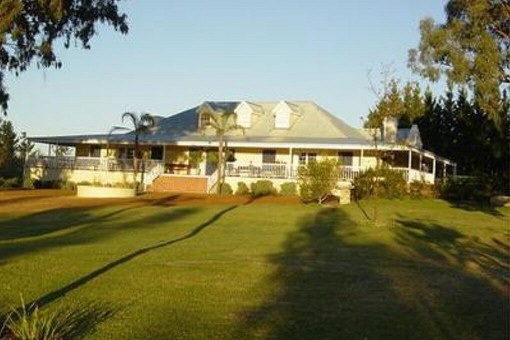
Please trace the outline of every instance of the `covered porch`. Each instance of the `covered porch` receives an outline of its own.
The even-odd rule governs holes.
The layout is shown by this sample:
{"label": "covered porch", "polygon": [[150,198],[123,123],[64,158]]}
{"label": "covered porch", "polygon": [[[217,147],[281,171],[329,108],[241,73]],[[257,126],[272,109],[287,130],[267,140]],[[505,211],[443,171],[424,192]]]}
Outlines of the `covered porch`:
{"label": "covered porch", "polygon": [[[264,179],[293,181],[297,179],[299,168],[309,163],[323,159],[335,159],[339,161],[338,174],[338,181],[351,182],[366,170],[376,167],[378,157],[382,163],[397,171],[401,172],[407,182],[422,181],[432,184],[437,180],[455,175],[455,164],[428,151],[401,146],[379,150],[375,150],[369,146],[361,147],[345,147],[341,149],[336,145],[321,148],[302,145],[276,148],[234,145],[229,145],[226,149],[226,158],[225,175],[234,181],[238,178]],[[60,171],[70,174],[79,172],[81,176],[67,176],[92,181],[99,179],[110,182],[120,174],[124,175],[124,180],[131,181],[126,174],[134,172],[133,147],[128,145],[77,145],[74,156],[59,155],[41,156],[27,159],[26,168],[53,169],[53,173]],[[217,148],[209,142],[207,146],[198,145],[142,145],[143,159],[139,161],[139,171],[143,176],[143,181],[148,185],[160,176],[183,176],[207,178],[208,188],[212,187],[217,167]]]}

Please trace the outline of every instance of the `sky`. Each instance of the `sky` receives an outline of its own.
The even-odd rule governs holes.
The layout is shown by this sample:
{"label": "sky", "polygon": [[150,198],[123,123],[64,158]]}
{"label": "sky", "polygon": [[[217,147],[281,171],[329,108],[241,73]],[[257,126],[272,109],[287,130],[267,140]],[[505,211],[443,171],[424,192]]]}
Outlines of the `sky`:
{"label": "sky", "polygon": [[429,16],[440,22],[444,21],[444,1],[434,0],[330,0],[251,0],[201,0],[174,1],[164,0],[122,1],[120,7],[128,16],[130,31],[124,36],[107,26],[100,26],[89,51],[73,47],[67,50],[60,46],[56,48],[64,66],[60,69],[40,69],[33,67],[18,77],[8,74],[6,82],[11,98],[8,116],[18,132],[24,131],[30,136],[106,133],[114,125],[121,125],[121,114],[127,111],[146,112],[162,116],[169,116],[209,100],[275,100],[312,100],[354,127],[360,127],[370,108],[375,104],[376,98],[370,89],[367,74],[372,69],[372,80],[377,83],[379,72],[391,62],[396,77],[403,81],[420,79],[407,69],[407,51],[419,45],[419,20]]}

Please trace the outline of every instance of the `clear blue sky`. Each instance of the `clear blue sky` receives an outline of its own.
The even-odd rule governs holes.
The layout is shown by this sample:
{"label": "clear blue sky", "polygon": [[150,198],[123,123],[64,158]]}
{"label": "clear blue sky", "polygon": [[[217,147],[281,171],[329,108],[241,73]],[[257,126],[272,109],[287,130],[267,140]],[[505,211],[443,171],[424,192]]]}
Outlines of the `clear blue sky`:
{"label": "clear blue sky", "polygon": [[7,83],[11,96],[9,117],[14,123],[17,131],[26,131],[30,136],[93,133],[105,133],[113,125],[120,125],[120,115],[126,111],[145,111],[165,117],[209,100],[313,100],[357,128],[361,125],[360,116],[366,116],[375,99],[368,86],[367,70],[380,71],[382,63],[393,62],[398,75],[403,81],[414,77],[406,68],[407,50],[418,45],[419,40],[418,21],[428,15],[442,22],[444,1],[434,0],[311,1],[269,0],[236,1],[232,0],[203,1],[131,0],[121,5],[129,17],[130,31],[125,37],[107,27],[100,27],[98,36],[93,39],[91,50],[61,49],[60,55],[64,65],[61,70],[33,68],[19,77],[8,75]]}

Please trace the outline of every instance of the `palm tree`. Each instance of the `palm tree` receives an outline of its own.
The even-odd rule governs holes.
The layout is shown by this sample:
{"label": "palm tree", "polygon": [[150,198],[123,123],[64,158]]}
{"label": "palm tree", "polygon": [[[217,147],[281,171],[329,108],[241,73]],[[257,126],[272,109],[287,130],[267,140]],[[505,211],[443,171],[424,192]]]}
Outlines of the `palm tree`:
{"label": "palm tree", "polygon": [[244,132],[243,127],[237,124],[237,114],[233,111],[229,110],[223,111],[209,111],[209,110],[202,113],[202,115],[207,115],[209,118],[209,122],[207,126],[201,126],[202,129],[209,127],[215,130],[216,137],[218,138],[218,161],[217,184],[217,193],[220,194],[224,183],[225,175],[225,163],[226,158],[225,156],[226,142],[225,137],[228,132],[240,129]]}
{"label": "palm tree", "polygon": [[[135,189],[137,189],[136,184],[137,177],[139,170],[139,160],[142,159],[142,156],[139,143],[140,136],[148,132],[150,128],[154,127],[155,123],[154,117],[148,113],[143,113],[139,114],[132,112],[125,112],[122,116],[122,121],[124,124],[127,120],[130,124],[132,128],[124,127],[120,127],[114,126],[110,131],[110,133],[117,130],[126,130],[131,131],[134,135],[134,143],[133,166],[133,173],[134,179]],[[143,184],[143,177],[141,181]]]}

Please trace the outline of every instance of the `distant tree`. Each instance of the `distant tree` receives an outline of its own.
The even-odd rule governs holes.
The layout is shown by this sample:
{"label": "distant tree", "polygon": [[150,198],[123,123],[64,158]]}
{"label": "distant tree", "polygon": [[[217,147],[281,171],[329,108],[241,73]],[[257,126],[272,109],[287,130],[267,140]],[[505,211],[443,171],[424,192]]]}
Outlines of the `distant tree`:
{"label": "distant tree", "polygon": [[4,120],[0,125],[0,177],[7,178],[19,177],[21,174],[21,168],[19,160],[16,156],[16,152],[19,140],[16,133],[14,131],[13,125],[9,120]]}
{"label": "distant tree", "polygon": [[[508,134],[499,133],[498,128],[493,120],[478,107],[473,101],[469,99],[465,91],[460,90],[456,97],[451,90],[446,92],[445,96],[436,101],[429,92],[425,97],[425,113],[415,121],[419,127],[424,148],[442,156],[453,160],[458,163],[457,167],[459,174],[484,177],[494,185],[494,192],[509,192],[510,178],[510,142]],[[508,114],[502,114],[504,119],[502,124],[506,132],[510,130],[510,118]],[[508,106],[501,109],[508,112]]]}
{"label": "distant tree", "polygon": [[22,131],[21,136],[18,145],[19,158],[24,162],[33,152],[35,146],[27,137],[26,133]]}
{"label": "distant tree", "polygon": [[105,23],[124,34],[128,33],[127,16],[120,12],[117,3],[121,0],[4,0],[0,0],[0,108],[6,113],[8,106],[9,95],[5,86],[5,72],[9,71],[17,75],[27,69],[34,60],[38,67],[54,67],[59,68],[63,65],[55,52],[55,41],[62,39],[66,49],[73,43],[86,49],[90,48],[90,40],[97,32],[97,25]]}
{"label": "distant tree", "polygon": [[202,126],[201,129],[204,130],[211,127],[215,132],[218,142],[218,152],[217,156],[218,160],[217,178],[217,182],[216,186],[218,195],[222,193],[221,192],[225,178],[226,151],[226,134],[231,131],[240,130],[244,131],[243,127],[237,124],[237,114],[231,110],[227,110],[223,111],[205,111],[200,114],[209,116],[209,124],[206,126]]}
{"label": "distant tree", "polygon": [[374,107],[369,112],[365,126],[367,128],[375,128],[380,129],[385,118],[391,117],[398,118],[400,126],[410,126],[418,117],[422,116],[425,109],[423,98],[419,84],[415,82],[408,82],[401,88],[397,80],[393,78],[388,80],[388,84],[378,89],[372,89],[377,96],[378,101]]}
{"label": "distant tree", "polygon": [[54,152],[56,157],[63,157],[68,155],[70,151],[70,148],[67,146],[61,145],[57,145]]}
{"label": "distant tree", "polygon": [[442,24],[437,24],[429,17],[420,22],[421,40],[418,48],[409,50],[409,66],[416,72],[432,81],[437,81],[441,75],[445,75],[450,86],[467,87],[471,90],[477,105],[494,120],[500,133],[507,133],[504,129],[504,113],[502,109],[505,105],[501,99],[503,90],[509,88],[510,78],[510,5],[507,0],[449,0],[445,8],[446,14],[446,22]]}
{"label": "distant tree", "polygon": [[415,119],[423,114],[424,106],[419,85],[413,82],[409,82],[401,89],[399,83],[392,75],[392,71],[390,65],[383,65],[380,83],[377,87],[369,76],[370,87],[377,98],[376,104],[370,111],[364,125],[368,130],[371,136],[376,160],[376,165],[373,171],[373,175],[368,178],[371,189],[367,191],[369,197],[373,199],[373,211],[372,222],[377,223],[378,215],[378,203],[377,199],[381,196],[382,191],[380,178],[383,178],[386,170],[381,162],[387,151],[381,149],[379,143],[384,142],[386,146],[397,143],[396,138],[392,142],[384,133],[383,128],[384,122],[388,119],[395,118],[407,125],[412,124]]}
{"label": "distant tree", "polygon": [[[143,113],[139,115],[137,113],[129,112],[125,112],[122,116],[122,120],[125,124],[126,120],[130,123],[131,127],[114,127],[109,131],[112,132],[119,130],[127,130],[131,131],[134,137],[134,146],[133,165],[133,169],[134,183],[136,187],[138,173],[140,169],[140,162],[139,162],[142,158],[142,153],[140,147],[139,140],[142,135],[147,133],[155,124],[155,121],[152,115],[148,113]],[[143,184],[143,178],[142,181]]]}
{"label": "distant tree", "polygon": [[378,100],[374,108],[369,111],[368,119],[365,123],[365,128],[377,129],[381,129],[385,119],[391,117],[399,118],[404,115],[405,107],[397,81],[394,79],[389,79],[389,85],[382,90],[374,91],[377,94]]}

